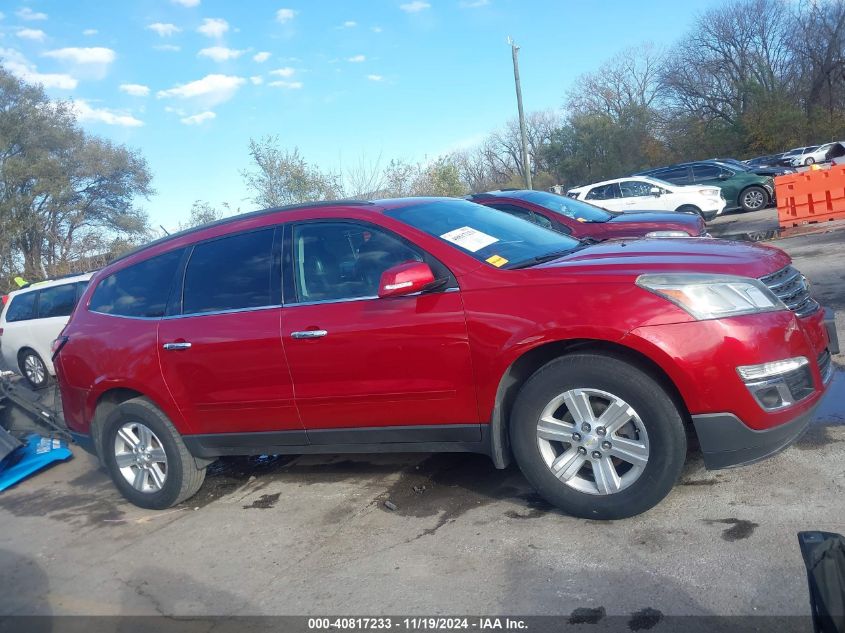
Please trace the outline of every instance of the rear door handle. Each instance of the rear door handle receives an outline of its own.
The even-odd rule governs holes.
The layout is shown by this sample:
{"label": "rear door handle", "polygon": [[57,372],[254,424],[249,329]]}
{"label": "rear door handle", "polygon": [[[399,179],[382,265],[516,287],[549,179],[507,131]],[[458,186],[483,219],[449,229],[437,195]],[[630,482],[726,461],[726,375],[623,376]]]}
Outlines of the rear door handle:
{"label": "rear door handle", "polygon": [[190,349],[192,345],[190,342],[174,342],[172,343],[167,343],[163,344],[163,349],[168,351],[183,350]]}
{"label": "rear door handle", "polygon": [[305,331],[296,331],[291,333],[291,337],[295,339],[309,339],[325,337],[329,333],[325,330],[307,330]]}

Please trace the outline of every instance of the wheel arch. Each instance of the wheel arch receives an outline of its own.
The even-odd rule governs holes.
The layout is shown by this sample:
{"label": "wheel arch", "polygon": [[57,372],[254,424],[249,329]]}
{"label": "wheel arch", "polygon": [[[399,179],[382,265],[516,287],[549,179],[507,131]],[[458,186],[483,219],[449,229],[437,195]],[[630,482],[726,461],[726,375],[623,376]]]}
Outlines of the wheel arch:
{"label": "wheel arch", "polygon": [[685,421],[691,425],[691,418],[681,393],[664,369],[653,360],[641,352],[622,344],[598,339],[571,339],[548,342],[526,351],[510,364],[500,379],[491,416],[489,433],[490,455],[496,468],[506,468],[512,459],[508,429],[510,421],[510,413],[519,391],[528,379],[538,370],[553,359],[576,352],[591,352],[613,357],[629,363],[646,372],[659,383],[674,402]]}

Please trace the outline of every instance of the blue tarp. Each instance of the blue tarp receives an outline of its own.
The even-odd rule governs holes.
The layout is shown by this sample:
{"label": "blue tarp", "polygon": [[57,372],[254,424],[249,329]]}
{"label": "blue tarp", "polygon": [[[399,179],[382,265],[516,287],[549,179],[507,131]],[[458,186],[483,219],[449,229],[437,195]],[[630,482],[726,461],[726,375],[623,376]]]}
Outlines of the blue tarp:
{"label": "blue tarp", "polygon": [[72,457],[72,453],[64,440],[53,438],[44,437],[37,434],[32,434],[27,437],[26,444],[18,448],[0,462],[0,492],[55,462],[64,461]]}

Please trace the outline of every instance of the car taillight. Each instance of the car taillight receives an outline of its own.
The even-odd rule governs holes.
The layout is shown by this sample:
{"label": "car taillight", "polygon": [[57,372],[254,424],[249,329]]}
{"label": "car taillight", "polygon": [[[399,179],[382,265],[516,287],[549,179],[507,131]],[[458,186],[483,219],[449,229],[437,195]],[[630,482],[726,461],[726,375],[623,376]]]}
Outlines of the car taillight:
{"label": "car taillight", "polygon": [[52,359],[55,359],[57,355],[68,341],[70,337],[64,336],[60,336],[54,340],[51,345]]}

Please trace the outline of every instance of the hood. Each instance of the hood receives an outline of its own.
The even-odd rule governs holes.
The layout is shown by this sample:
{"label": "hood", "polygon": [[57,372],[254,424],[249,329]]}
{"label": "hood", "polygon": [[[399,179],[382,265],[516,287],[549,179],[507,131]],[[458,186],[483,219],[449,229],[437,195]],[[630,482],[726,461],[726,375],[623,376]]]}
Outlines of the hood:
{"label": "hood", "polygon": [[575,272],[632,276],[650,272],[685,272],[735,275],[758,278],[775,272],[790,264],[791,258],[778,248],[756,244],[704,238],[688,239],[663,238],[604,242],[581,249],[550,262],[535,266],[533,270],[555,270],[560,273],[565,269]]}
{"label": "hood", "polygon": [[642,228],[647,229],[643,234],[650,231],[663,230],[682,230],[693,236],[701,235],[704,231],[705,225],[703,219],[696,214],[671,212],[651,211],[631,211],[615,215],[605,224],[610,225],[623,225],[629,228]]}

